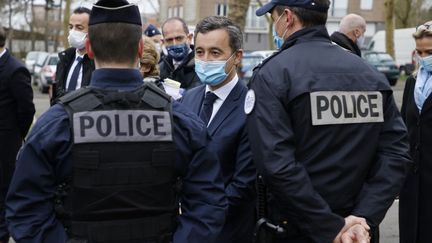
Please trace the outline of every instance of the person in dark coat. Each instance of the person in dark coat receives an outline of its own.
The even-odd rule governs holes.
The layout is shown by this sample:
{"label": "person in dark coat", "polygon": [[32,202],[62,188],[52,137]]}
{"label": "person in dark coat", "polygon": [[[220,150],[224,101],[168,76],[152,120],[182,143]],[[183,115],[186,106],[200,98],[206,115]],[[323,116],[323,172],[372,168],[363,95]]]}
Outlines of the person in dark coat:
{"label": "person in dark coat", "polygon": [[400,194],[399,217],[400,243],[424,243],[431,242],[431,238],[430,234],[432,222],[432,112],[432,20],[422,25],[418,26],[416,31],[413,35],[416,43],[416,54],[418,62],[418,70],[411,76],[407,79],[404,91],[401,112],[403,118],[407,126],[410,143],[410,152],[414,162],[410,168],[408,174],[405,184]]}
{"label": "person in dark coat", "polygon": [[52,89],[51,105],[55,104],[58,99],[66,93],[80,88],[89,85],[92,73],[95,68],[93,61],[88,56],[84,45],[88,30],[88,26],[90,11],[88,8],[80,7],[75,9],[69,19],[69,33],[68,40],[71,47],[59,53],[59,60],[56,71],[56,79]]}
{"label": "person in dark coat", "polygon": [[351,52],[361,57],[361,52],[360,48],[362,47],[364,40],[364,34],[366,30],[366,22],[364,18],[359,15],[355,14],[349,14],[342,18],[340,24],[339,31],[334,32],[331,36],[331,40],[338,45]]}
{"label": "person in dark coat", "polygon": [[215,153],[211,152],[208,147],[209,138],[205,124],[183,105],[173,100],[153,84],[145,83],[137,67],[142,48],[141,17],[137,6],[124,0],[100,0],[93,6],[90,18],[88,38],[85,43],[89,56],[93,56],[97,67],[92,76],[90,86],[66,94],[37,121],[17,160],[17,167],[8,192],[6,202],[6,216],[10,233],[17,243],[53,243],[78,242],[99,243],[118,242],[137,243],[215,243],[225,220],[227,203],[220,167]]}
{"label": "person in dark coat", "polygon": [[346,51],[332,43],[325,27],[330,0],[273,0],[256,11],[259,16],[270,12],[275,25],[276,37],[283,39],[280,51],[265,60],[255,68],[245,100],[245,111],[247,115],[247,125],[253,160],[267,187],[268,219],[272,224],[280,226],[277,231],[263,223],[264,232],[272,235],[275,243],[315,243],[344,242],[345,236],[356,242],[369,242],[368,235],[373,243],[379,240],[378,227],[402,187],[410,161],[407,131],[393,97],[393,92],[385,77],[363,59]]}
{"label": "person in dark coat", "polygon": [[15,159],[18,151],[31,125],[35,111],[35,107],[33,103],[33,91],[31,85],[31,77],[29,72],[25,66],[17,59],[12,56],[9,50],[5,48],[6,34],[0,25],[0,243],[7,243],[9,239],[9,233],[6,227],[5,218],[5,210],[4,201],[15,166]]}
{"label": "person in dark coat", "polygon": [[[255,168],[252,161],[251,152],[246,129],[246,116],[243,110],[247,88],[237,75],[237,67],[240,63],[243,53],[242,45],[243,41],[243,36],[239,27],[226,17],[218,16],[212,16],[204,19],[198,23],[195,30],[196,62],[196,71],[203,85],[187,91],[182,98],[182,102],[207,123],[209,132],[212,140],[208,146],[218,154],[221,165],[229,204],[227,218],[223,229],[218,238],[218,242],[229,243],[251,243],[255,223],[254,219],[255,203],[254,183],[256,177]],[[219,72],[214,72],[217,64]]]}
{"label": "person in dark coat", "polygon": [[181,88],[186,90],[200,85],[201,84],[199,79],[195,72],[195,64],[194,60],[195,56],[194,49],[192,42],[193,34],[189,32],[188,28],[184,20],[176,16],[165,21],[162,26],[162,33],[163,37],[162,41],[167,51],[167,55],[162,57],[160,64],[160,77],[163,79],[168,78],[181,83]]}

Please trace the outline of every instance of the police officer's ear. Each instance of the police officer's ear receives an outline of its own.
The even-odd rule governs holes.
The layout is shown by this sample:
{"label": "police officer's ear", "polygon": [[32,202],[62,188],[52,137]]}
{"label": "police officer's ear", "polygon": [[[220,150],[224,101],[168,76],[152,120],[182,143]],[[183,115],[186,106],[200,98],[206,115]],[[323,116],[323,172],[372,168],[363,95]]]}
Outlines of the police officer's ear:
{"label": "police officer's ear", "polygon": [[85,43],[85,47],[87,54],[90,59],[94,59],[94,54],[92,50],[89,38],[86,38]]}
{"label": "police officer's ear", "polygon": [[286,17],[285,19],[283,16],[281,21],[286,22],[286,26],[289,27],[294,25],[294,22],[297,17],[296,16],[294,12],[288,8],[285,8],[284,11]]}
{"label": "police officer's ear", "polygon": [[144,46],[144,42],[142,38],[141,38],[139,42],[138,49],[138,58],[141,59],[142,57]]}

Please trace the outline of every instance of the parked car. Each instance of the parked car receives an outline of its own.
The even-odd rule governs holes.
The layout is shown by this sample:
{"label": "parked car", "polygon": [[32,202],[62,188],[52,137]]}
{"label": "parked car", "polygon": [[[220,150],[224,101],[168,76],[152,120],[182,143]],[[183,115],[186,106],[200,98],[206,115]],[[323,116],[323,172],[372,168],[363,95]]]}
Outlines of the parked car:
{"label": "parked car", "polygon": [[265,59],[272,55],[277,50],[261,50],[263,51],[259,51],[245,52],[242,59],[241,66],[240,75],[245,82],[248,83],[253,73],[253,69]]}
{"label": "parked car", "polygon": [[262,56],[258,55],[248,54],[244,54],[242,59],[241,64],[240,76],[245,83],[248,83],[250,79],[252,76],[254,67],[261,63],[264,59]]}
{"label": "parked car", "polygon": [[32,80],[33,78],[33,83],[34,85],[38,85],[40,77],[40,73],[44,63],[49,54],[50,53],[45,52],[41,52],[38,56],[35,62],[33,71]]}
{"label": "parked car", "polygon": [[36,51],[32,51],[28,52],[25,58],[25,64],[27,68],[32,75],[34,74],[34,70],[35,66],[36,63],[40,56],[41,57],[42,57],[47,54],[46,52]]}
{"label": "parked car", "polygon": [[390,85],[394,86],[396,83],[400,75],[400,71],[392,57],[387,53],[383,52],[364,52],[362,55],[365,60],[379,71],[385,75],[390,84]]}
{"label": "parked car", "polygon": [[36,70],[35,68],[35,73],[37,77],[37,85],[41,93],[47,93],[50,85],[52,84],[55,78],[56,67],[58,62],[59,62],[59,58],[57,54],[48,54],[44,60],[41,65],[37,64],[38,69],[36,74]]}
{"label": "parked car", "polygon": [[263,59],[265,59],[269,57],[274,54],[274,53],[278,51],[276,50],[262,50],[258,51],[254,51],[249,54],[253,55],[257,55],[263,57]]}

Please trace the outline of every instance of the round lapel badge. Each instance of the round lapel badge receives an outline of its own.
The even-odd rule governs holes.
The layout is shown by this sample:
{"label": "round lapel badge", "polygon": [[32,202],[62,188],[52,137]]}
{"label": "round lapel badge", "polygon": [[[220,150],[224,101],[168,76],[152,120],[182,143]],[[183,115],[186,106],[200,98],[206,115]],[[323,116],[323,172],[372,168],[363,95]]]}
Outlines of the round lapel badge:
{"label": "round lapel badge", "polygon": [[245,98],[244,109],[244,110],[246,114],[250,114],[252,111],[254,107],[256,98],[254,90],[250,89],[247,93]]}

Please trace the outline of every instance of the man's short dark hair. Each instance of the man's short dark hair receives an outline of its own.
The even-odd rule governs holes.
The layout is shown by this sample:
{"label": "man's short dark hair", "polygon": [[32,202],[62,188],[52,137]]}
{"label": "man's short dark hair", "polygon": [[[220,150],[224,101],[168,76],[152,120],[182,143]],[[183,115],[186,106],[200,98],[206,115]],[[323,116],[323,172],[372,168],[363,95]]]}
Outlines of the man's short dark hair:
{"label": "man's short dark hair", "polygon": [[6,33],[2,26],[0,26],[0,48],[3,48],[5,46],[6,40]]}
{"label": "man's short dark hair", "polygon": [[137,61],[138,55],[137,51],[142,35],[142,31],[141,26],[135,24],[123,23],[99,23],[101,24],[90,25],[88,34],[92,50],[96,59],[101,62],[106,63],[125,63],[132,64]]}
{"label": "man's short dark hair", "polygon": [[76,8],[73,12],[73,14],[81,14],[85,13],[89,15],[90,15],[91,11],[91,10],[85,7],[80,7]]}
{"label": "man's short dark hair", "polygon": [[233,52],[242,48],[243,39],[243,35],[241,30],[238,25],[235,24],[231,19],[221,16],[211,16],[205,18],[198,23],[195,30],[194,37],[196,43],[197,34],[200,33],[204,34],[218,29],[223,29],[227,31],[229,38],[229,44],[232,51]]}
{"label": "man's short dark hair", "polygon": [[[285,9],[289,9],[295,13],[304,27],[309,27],[319,25],[325,25],[327,20],[327,12],[323,13],[323,12],[316,11],[298,7],[292,7],[281,5],[277,5],[275,8],[277,13],[280,15],[284,12]],[[324,5],[328,6],[330,4],[329,0],[315,0],[316,4]]]}
{"label": "man's short dark hair", "polygon": [[164,27],[167,23],[175,21],[179,21],[182,25],[183,29],[185,33],[185,34],[189,34],[189,30],[187,25],[185,21],[181,18],[177,17],[172,17],[170,18],[169,18],[165,21],[164,22],[161,27],[162,31],[162,34],[165,35],[164,32]]}

